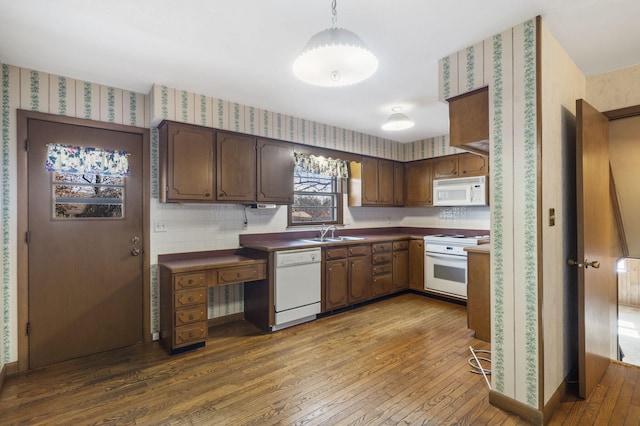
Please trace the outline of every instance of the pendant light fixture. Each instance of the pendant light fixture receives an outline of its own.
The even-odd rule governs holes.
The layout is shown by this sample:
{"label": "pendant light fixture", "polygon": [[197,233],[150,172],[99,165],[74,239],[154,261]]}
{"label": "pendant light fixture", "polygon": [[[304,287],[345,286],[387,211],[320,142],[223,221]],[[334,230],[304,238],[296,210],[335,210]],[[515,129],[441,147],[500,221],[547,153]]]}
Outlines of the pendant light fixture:
{"label": "pendant light fixture", "polygon": [[375,55],[368,49],[363,41],[354,33],[336,26],[337,21],[336,0],[332,0],[332,27],[315,34],[307,43],[302,51],[293,63],[293,72],[300,79],[309,84],[325,87],[337,87],[355,84],[367,79],[374,74],[378,66],[378,61]]}
{"label": "pendant light fixture", "polygon": [[382,125],[381,128],[384,130],[394,131],[407,129],[412,128],[415,124],[409,117],[402,112],[403,108],[400,106],[396,106],[391,109],[393,113]]}

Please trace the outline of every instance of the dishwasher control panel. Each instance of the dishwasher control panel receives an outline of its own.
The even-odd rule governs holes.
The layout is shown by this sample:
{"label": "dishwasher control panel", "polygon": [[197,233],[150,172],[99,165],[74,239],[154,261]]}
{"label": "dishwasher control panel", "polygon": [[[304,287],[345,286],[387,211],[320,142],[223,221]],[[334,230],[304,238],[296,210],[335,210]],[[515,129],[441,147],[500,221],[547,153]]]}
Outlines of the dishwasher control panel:
{"label": "dishwasher control panel", "polygon": [[284,251],[279,251],[275,253],[276,267],[283,267],[302,264],[317,263],[321,261],[321,248],[311,248],[313,249],[308,249]]}

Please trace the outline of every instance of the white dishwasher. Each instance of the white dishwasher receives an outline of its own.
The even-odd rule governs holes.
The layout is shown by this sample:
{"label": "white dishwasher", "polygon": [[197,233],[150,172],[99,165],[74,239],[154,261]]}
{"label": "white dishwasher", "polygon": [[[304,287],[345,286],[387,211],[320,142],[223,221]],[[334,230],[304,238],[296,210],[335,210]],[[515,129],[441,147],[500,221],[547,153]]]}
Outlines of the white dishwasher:
{"label": "white dishwasher", "polygon": [[317,314],[321,312],[321,248],[316,248],[281,251],[275,252],[275,325],[271,330],[278,330],[315,319]]}

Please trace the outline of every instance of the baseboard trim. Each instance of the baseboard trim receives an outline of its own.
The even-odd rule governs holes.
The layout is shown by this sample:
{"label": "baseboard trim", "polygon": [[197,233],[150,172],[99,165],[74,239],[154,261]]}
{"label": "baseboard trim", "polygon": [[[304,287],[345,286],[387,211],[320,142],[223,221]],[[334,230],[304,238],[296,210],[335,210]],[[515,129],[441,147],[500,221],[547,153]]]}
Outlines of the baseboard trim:
{"label": "baseboard trim", "polygon": [[544,425],[544,416],[542,411],[495,391],[491,390],[489,393],[489,401],[491,405],[518,416],[524,420],[534,425]]}
{"label": "baseboard trim", "polygon": [[15,374],[18,372],[18,363],[16,362],[12,362],[10,363],[4,364],[1,370],[0,371],[0,390],[1,390],[4,384],[6,376],[10,375]]}
{"label": "baseboard trim", "polygon": [[543,410],[543,414],[544,424],[548,424],[551,418],[558,406],[561,401],[562,397],[566,394],[567,390],[567,379],[565,379],[560,385],[554,393],[549,400],[544,406]]}
{"label": "baseboard trim", "polygon": [[244,312],[239,312],[241,313],[236,313],[214,318],[208,319],[208,327],[211,327],[228,323],[243,320],[244,318]]}

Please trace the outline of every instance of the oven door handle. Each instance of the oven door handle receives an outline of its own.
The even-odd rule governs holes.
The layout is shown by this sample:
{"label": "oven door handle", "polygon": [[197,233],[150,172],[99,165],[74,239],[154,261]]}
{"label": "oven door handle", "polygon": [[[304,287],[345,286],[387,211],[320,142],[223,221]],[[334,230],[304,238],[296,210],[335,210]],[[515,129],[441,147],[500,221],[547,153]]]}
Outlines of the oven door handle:
{"label": "oven door handle", "polygon": [[458,260],[462,261],[464,259],[466,262],[466,256],[452,255],[446,254],[442,254],[430,252],[425,253],[427,257],[439,258],[453,260]]}

